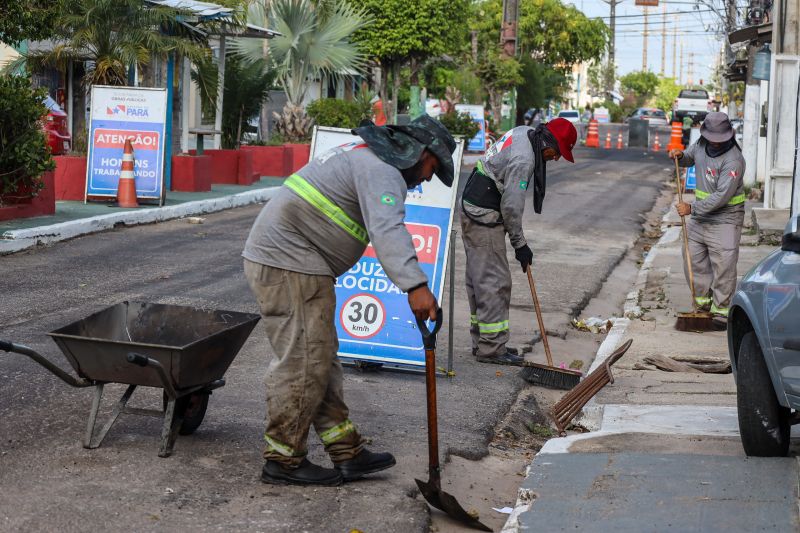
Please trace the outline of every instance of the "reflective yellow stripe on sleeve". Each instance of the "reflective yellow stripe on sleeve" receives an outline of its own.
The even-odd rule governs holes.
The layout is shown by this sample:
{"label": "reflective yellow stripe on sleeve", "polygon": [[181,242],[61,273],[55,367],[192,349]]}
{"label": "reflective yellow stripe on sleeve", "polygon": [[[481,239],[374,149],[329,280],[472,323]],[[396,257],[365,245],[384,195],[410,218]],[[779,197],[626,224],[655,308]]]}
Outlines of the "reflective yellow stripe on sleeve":
{"label": "reflective yellow stripe on sleeve", "polygon": [[293,174],[286,179],[285,184],[288,187],[353,237],[366,246],[369,242],[369,237],[366,229],[359,224],[350,217],[338,206],[332,202],[317,189],[303,178],[297,174]]}
{"label": "reflective yellow stripe on sleeve", "polygon": [[[744,193],[738,195],[733,197],[729,200],[728,205],[738,205],[744,203],[746,198]],[[702,200],[710,196],[710,193],[699,190],[695,190],[695,195],[698,200]]]}

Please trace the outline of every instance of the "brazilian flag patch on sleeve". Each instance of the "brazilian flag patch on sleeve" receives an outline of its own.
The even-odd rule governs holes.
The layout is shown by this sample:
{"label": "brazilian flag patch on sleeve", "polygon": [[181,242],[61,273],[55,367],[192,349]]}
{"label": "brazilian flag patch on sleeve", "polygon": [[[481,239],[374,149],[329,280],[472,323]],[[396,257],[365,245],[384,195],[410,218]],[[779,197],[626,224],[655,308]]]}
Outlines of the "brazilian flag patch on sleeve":
{"label": "brazilian flag patch on sleeve", "polygon": [[381,198],[381,203],[386,205],[393,206],[397,203],[394,197],[390,195],[386,194],[384,194]]}
{"label": "brazilian flag patch on sleeve", "polygon": [[521,181],[520,184],[520,188],[524,190],[527,190],[529,181]]}

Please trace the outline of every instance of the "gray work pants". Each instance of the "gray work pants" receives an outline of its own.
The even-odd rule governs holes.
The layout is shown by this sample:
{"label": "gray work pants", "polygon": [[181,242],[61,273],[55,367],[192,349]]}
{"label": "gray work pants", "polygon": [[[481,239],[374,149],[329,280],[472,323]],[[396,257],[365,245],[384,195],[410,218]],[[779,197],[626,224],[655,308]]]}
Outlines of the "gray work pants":
{"label": "gray work pants", "polygon": [[[737,264],[742,226],[737,224],[718,224],[700,223],[689,217],[687,223],[689,250],[694,277],[695,299],[701,308],[711,308],[712,312],[727,315],[727,311],[737,283]],[[688,274],[684,250],[684,270],[688,284]]]}
{"label": "gray work pants", "polygon": [[306,455],[308,433],[312,423],[334,464],[351,459],[363,449],[364,441],[349,418],[349,411],[343,399],[343,376],[341,364],[337,356],[338,342],[334,319],[336,302],[333,277],[304,274],[258,264],[244,259],[245,275],[258,303],[267,335],[275,353],[266,375],[268,421],[265,433],[266,446],[263,458],[296,467]]}
{"label": "gray work pants", "polygon": [[503,225],[491,227],[476,223],[462,212],[461,217],[462,237],[466,254],[466,287],[471,316],[471,334],[473,355],[488,357],[505,354],[509,335],[509,312],[512,280],[506,253],[506,237]]}

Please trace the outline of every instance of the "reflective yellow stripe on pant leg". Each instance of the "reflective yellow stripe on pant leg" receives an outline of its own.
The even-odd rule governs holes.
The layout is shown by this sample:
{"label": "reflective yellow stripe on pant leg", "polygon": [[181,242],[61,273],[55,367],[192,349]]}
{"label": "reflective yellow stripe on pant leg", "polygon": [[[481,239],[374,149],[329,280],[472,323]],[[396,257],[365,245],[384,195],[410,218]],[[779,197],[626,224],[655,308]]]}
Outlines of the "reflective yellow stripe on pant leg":
{"label": "reflective yellow stripe on pant leg", "polygon": [[319,435],[324,445],[329,445],[339,440],[345,436],[355,431],[355,426],[349,419],[337,425],[324,431]]}
{"label": "reflective yellow stripe on pant leg", "polygon": [[298,454],[298,453],[290,447],[270,437],[269,435],[265,434],[264,438],[269,448],[283,456],[290,457],[295,457],[303,454]]}
{"label": "reflective yellow stripe on pant leg", "polygon": [[478,323],[478,326],[480,333],[498,333],[509,329],[509,320],[499,322],[495,323]]}
{"label": "reflective yellow stripe on pant leg", "polygon": [[729,308],[722,308],[718,307],[714,304],[712,304],[711,307],[711,313],[714,314],[720,315],[726,317],[728,317],[729,312]]}

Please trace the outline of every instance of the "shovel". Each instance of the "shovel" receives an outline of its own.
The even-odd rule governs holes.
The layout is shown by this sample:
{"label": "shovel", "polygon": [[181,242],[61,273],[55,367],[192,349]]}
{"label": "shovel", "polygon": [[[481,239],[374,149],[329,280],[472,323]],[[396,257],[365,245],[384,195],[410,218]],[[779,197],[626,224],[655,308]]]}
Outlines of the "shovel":
{"label": "shovel", "polygon": [[437,309],[437,316],[434,329],[430,331],[424,321],[417,319],[417,324],[421,333],[425,350],[428,435],[429,467],[429,478],[427,482],[415,479],[421,493],[430,505],[442,511],[454,519],[472,528],[484,531],[493,531],[467,512],[463,508],[453,496],[441,490],[441,475],[438,450],[438,423],[437,418],[435,361],[436,335],[442,326],[443,316],[441,309]]}

